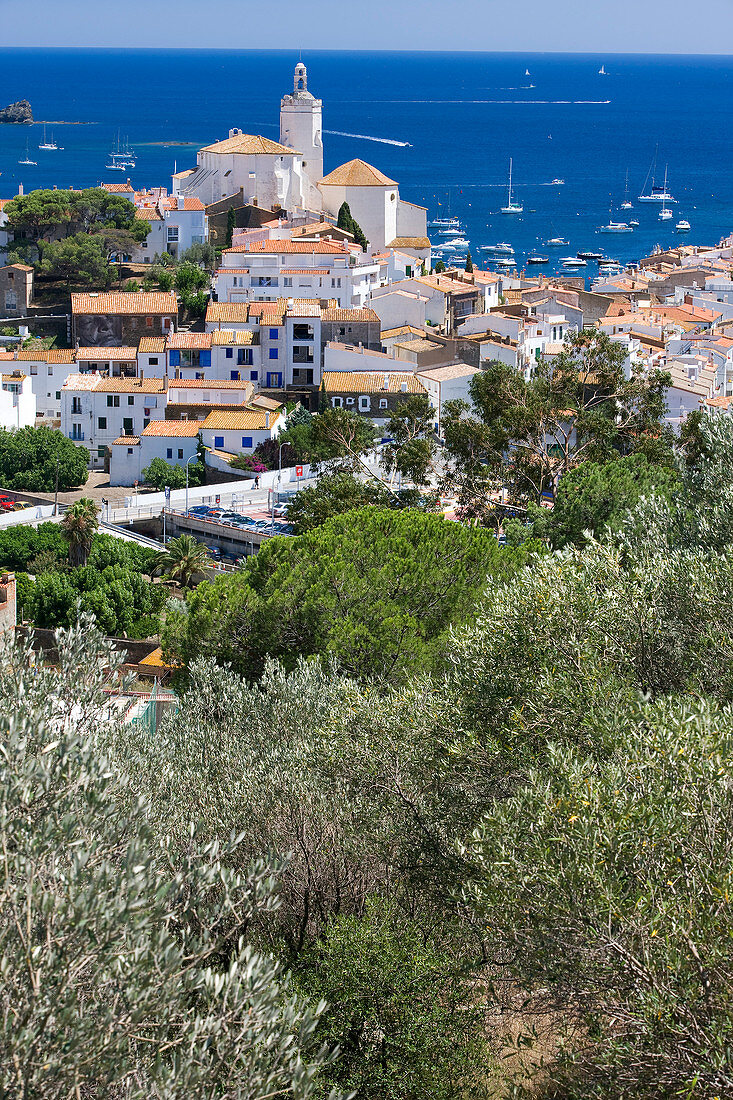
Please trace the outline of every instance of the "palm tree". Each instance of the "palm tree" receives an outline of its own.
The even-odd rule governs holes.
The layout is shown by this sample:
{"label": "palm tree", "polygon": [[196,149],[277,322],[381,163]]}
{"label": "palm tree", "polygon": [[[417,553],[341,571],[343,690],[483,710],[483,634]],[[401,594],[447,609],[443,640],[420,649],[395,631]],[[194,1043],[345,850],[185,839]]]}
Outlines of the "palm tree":
{"label": "palm tree", "polygon": [[71,565],[75,567],[86,564],[98,526],[98,510],[96,504],[90,498],[82,497],[67,509],[61,521],[63,535],[69,545],[69,557]]}
{"label": "palm tree", "polygon": [[154,565],[153,573],[162,573],[165,578],[177,582],[183,587],[190,587],[195,574],[206,573],[208,569],[208,557],[206,545],[197,541],[192,535],[184,534],[177,538],[169,539],[165,549],[157,555]]}

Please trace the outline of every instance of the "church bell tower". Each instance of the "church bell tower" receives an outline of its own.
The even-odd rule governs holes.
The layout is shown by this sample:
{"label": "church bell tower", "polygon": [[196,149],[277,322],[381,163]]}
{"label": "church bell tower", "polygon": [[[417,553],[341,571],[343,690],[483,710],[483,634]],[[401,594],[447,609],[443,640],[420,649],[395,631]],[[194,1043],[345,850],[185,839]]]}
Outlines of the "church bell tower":
{"label": "church bell tower", "polygon": [[322,108],[322,101],[316,98],[308,91],[306,66],[300,61],[295,67],[293,93],[282,98],[280,116],[280,143],[302,153],[304,174],[309,184],[308,206],[315,210],[320,209],[320,193],[316,185],[323,177]]}

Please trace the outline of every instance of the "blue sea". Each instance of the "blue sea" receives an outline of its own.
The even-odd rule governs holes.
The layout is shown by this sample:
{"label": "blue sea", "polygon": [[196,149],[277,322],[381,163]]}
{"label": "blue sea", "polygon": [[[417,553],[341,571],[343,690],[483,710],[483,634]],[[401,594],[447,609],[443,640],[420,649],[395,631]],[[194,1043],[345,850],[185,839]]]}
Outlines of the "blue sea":
{"label": "blue sea", "polygon": [[[305,56],[310,90],[324,101],[325,172],[358,155],[398,181],[402,197],[428,207],[430,217],[452,213],[465,224],[475,260],[489,267],[482,245],[508,240],[516,249],[518,263],[550,237],[567,237],[571,246],[551,253],[551,271],[562,254],[601,249],[623,263],[679,240],[674,223],[684,217],[691,223],[689,243],[713,243],[733,229],[733,184],[730,119],[733,115],[733,57],[529,54],[308,52]],[[194,165],[197,147],[224,137],[233,125],[277,140],[280,96],[292,89],[294,52],[31,49],[0,49],[0,106],[27,97],[39,122],[32,127],[0,125],[0,198],[37,187],[81,187],[130,177],[136,188],[170,184],[171,172]],[[657,207],[636,202],[655,159],[657,184],[668,170],[669,188],[678,201],[671,221],[659,223]],[[137,167],[124,173],[104,171],[118,132],[137,154]],[[510,156],[513,160],[515,194],[525,207],[522,216],[502,216]],[[596,232],[610,217],[640,220],[634,234],[613,237]],[[56,152],[39,151],[43,119],[61,149]],[[627,181],[634,210],[621,213]],[[27,145],[37,166],[19,166]]]}

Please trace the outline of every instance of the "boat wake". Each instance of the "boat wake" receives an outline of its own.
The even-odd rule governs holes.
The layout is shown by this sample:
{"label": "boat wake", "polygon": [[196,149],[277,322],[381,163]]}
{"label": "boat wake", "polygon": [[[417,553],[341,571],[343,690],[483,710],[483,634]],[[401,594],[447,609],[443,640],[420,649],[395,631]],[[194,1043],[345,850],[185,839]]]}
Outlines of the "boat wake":
{"label": "boat wake", "polygon": [[[384,101],[386,102],[408,104],[463,105],[558,105],[608,105],[613,101],[609,99],[599,100],[535,100],[523,99],[513,100],[481,99],[459,100],[433,100],[421,99],[419,100],[404,100]],[[383,139],[370,139],[374,140],[385,140]]]}
{"label": "boat wake", "polygon": [[343,136],[365,140],[401,147],[413,147],[411,143],[392,139],[388,139],[374,136],[338,131],[325,130],[324,133],[332,135]]}

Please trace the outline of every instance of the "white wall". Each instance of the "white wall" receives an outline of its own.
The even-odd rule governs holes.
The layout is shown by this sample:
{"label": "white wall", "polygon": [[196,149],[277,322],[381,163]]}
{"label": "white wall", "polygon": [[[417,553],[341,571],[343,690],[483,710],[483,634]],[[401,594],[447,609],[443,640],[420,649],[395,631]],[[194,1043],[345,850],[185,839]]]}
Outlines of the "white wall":
{"label": "white wall", "polygon": [[425,327],[427,298],[391,288],[383,291],[374,291],[371,298],[370,305],[380,318],[382,329],[390,329],[408,325],[421,329]]}

